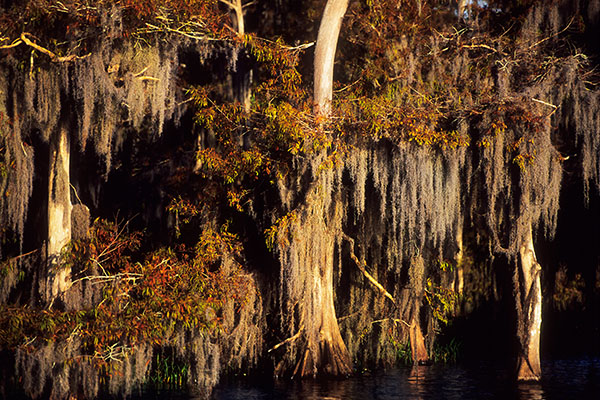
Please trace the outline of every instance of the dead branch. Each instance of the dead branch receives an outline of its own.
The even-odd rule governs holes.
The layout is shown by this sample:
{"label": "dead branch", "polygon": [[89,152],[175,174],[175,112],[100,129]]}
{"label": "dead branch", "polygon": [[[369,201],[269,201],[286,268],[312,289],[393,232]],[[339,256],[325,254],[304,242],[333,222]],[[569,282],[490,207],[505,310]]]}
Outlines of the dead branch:
{"label": "dead branch", "polygon": [[304,43],[296,46],[290,46],[279,44],[279,46],[287,50],[293,50],[291,51],[300,50],[304,50],[311,47],[315,45],[316,42],[313,41],[313,42]]}
{"label": "dead branch", "polygon": [[120,345],[116,343],[111,345],[105,350],[103,352],[95,351],[94,358],[102,359],[104,361],[115,361],[121,363],[122,361],[127,355],[131,350],[131,348],[125,345]]}
{"label": "dead branch", "polygon": [[[20,39],[16,39],[16,40],[12,42],[12,43],[8,45],[4,45],[0,46],[0,50],[3,49],[7,49],[16,47],[23,43],[24,42]],[[5,39],[4,37],[3,39]]]}
{"label": "dead branch", "polygon": [[92,284],[100,284],[115,281],[131,281],[135,284],[137,280],[143,277],[143,274],[135,273],[118,273],[113,275],[93,275],[83,277],[76,280],[71,283],[71,286],[79,282],[87,280],[87,281],[91,281]]}
{"label": "dead branch", "polygon": [[360,312],[361,311],[357,311],[355,312],[350,314],[337,318],[338,323],[343,321],[347,319],[355,316],[359,314]]}
{"label": "dead branch", "polygon": [[143,76],[141,75],[143,74],[148,70],[149,66],[144,67],[140,72],[139,72],[133,75],[135,77]]}
{"label": "dead branch", "polygon": [[401,319],[395,318],[383,318],[385,319],[376,320],[371,322],[371,324],[381,323],[386,321],[390,321],[395,323],[402,323],[408,327],[410,328],[414,325],[412,325]]}
{"label": "dead branch", "polygon": [[382,294],[395,304],[395,301],[392,295],[366,270],[366,264],[363,259],[361,262],[355,254],[353,249],[355,244],[354,239],[345,234],[342,234],[345,240],[347,240],[351,244],[350,255],[353,260],[359,269],[362,273],[372,285],[376,287]]}
{"label": "dead branch", "polygon": [[15,261],[24,257],[26,257],[39,251],[39,249],[35,249],[31,251],[23,254],[21,254],[12,258],[8,259],[8,261]]}
{"label": "dead branch", "polygon": [[72,55],[68,56],[58,56],[51,51],[39,45],[32,41],[26,36],[30,35],[24,31],[21,35],[20,39],[22,42],[36,50],[49,56],[52,61],[57,62],[70,62],[81,59],[85,59],[91,55],[91,52],[83,56]]}
{"label": "dead branch", "polygon": [[532,100],[539,103],[553,108],[553,110],[548,116],[548,117],[552,115],[557,111],[558,107],[558,106],[535,98],[530,99]]}
{"label": "dead branch", "polygon": [[544,38],[537,42],[531,45],[528,49],[532,49],[532,48],[537,46],[548,40],[561,34],[567,30],[568,30],[572,23],[575,17],[572,17],[567,26],[560,31],[554,34]]}
{"label": "dead branch", "polygon": [[303,331],[304,330],[304,326],[302,324],[299,328],[297,333],[291,337],[286,339],[273,347],[267,351],[269,353],[277,349],[286,344],[294,341],[298,339]]}
{"label": "dead branch", "polygon": [[218,39],[211,38],[204,34],[197,32],[188,32],[184,31],[185,25],[181,26],[177,28],[172,28],[168,26],[164,25],[161,27],[148,23],[146,23],[146,27],[151,29],[143,30],[139,31],[139,33],[169,32],[178,34],[191,39],[198,40],[216,40]]}
{"label": "dead branch", "polygon": [[555,105],[538,99],[534,98],[530,99],[541,104],[543,104],[551,107],[555,109],[556,109],[559,107]]}
{"label": "dead branch", "polygon": [[149,76],[140,76],[136,78],[142,81],[151,81],[155,82],[160,81],[160,79],[155,77]]}
{"label": "dead branch", "polygon": [[478,48],[482,48],[498,53],[498,51],[488,45],[482,44],[473,44],[471,45],[462,45],[459,47],[464,48],[471,49]]}

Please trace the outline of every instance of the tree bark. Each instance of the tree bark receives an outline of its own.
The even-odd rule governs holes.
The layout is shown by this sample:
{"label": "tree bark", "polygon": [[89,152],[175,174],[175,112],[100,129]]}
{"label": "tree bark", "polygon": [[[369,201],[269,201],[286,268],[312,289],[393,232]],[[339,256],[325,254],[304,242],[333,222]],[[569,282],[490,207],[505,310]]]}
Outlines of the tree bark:
{"label": "tree bark", "polygon": [[[323,241],[328,235],[330,240],[325,252],[321,252],[323,260],[315,260],[304,267],[312,269],[309,274],[313,280],[312,285],[313,289],[308,307],[313,310],[312,332],[318,332],[318,335],[307,334],[307,346],[303,359],[299,362],[293,374],[302,376],[315,375],[319,373],[325,373],[329,375],[348,375],[352,373],[351,362],[348,351],[341,337],[334,306],[333,285],[333,269],[334,237],[324,232],[320,235],[312,235],[308,242],[312,247],[313,241]],[[333,78],[333,68],[336,48],[342,20],[347,8],[349,0],[328,0],[322,16],[315,50],[314,69],[314,100],[316,113],[325,116],[329,115],[332,96]],[[320,208],[318,204],[312,204],[308,206]],[[323,211],[318,209],[317,215]],[[318,228],[325,228],[319,224]],[[304,321],[305,325],[310,322]]]}
{"label": "tree bark", "polygon": [[[316,334],[307,336],[307,344],[303,359],[298,362],[294,375],[303,377],[324,374],[331,376],[346,376],[352,374],[352,365],[347,348],[341,336],[334,305],[333,286],[333,259],[321,264],[317,263],[306,267],[313,268],[311,275],[313,279],[313,291],[311,295],[310,304],[304,305],[313,310],[314,314],[306,316],[312,317],[312,331]],[[333,251],[327,257],[333,257]]]}
{"label": "tree bark", "polygon": [[541,316],[542,299],[540,279],[541,268],[536,259],[532,236],[531,225],[519,249],[520,261],[518,271],[518,280],[515,284],[517,307],[517,315],[518,337],[520,346],[517,377],[518,381],[538,381],[541,377],[540,355],[539,351],[542,315]]}
{"label": "tree bark", "polygon": [[[282,285],[287,293],[286,305],[284,311],[284,328],[290,336],[295,338],[286,355],[276,368],[276,375],[284,375],[288,369],[294,377],[314,377],[318,375],[345,376],[352,373],[352,363],[346,346],[341,336],[334,304],[334,279],[335,253],[341,230],[343,208],[337,195],[332,199],[329,192],[324,192],[323,171],[311,188],[304,205],[296,211],[297,220],[289,229],[279,234],[285,235],[285,240],[279,240],[283,245],[280,249],[282,268]],[[333,203],[328,206],[328,197]],[[327,212],[334,208],[335,212]]]}
{"label": "tree bark", "polygon": [[218,0],[222,3],[228,6],[233,13],[234,11],[235,17],[234,21],[236,25],[236,29],[239,36],[243,36],[245,34],[244,13],[243,14],[244,5],[242,4],[242,0]]}
{"label": "tree bark", "polygon": [[457,251],[455,255],[455,272],[454,283],[453,288],[457,295],[462,295],[464,287],[464,268],[463,261],[464,255],[463,232],[463,224],[457,225],[456,240]]}
{"label": "tree bark", "polygon": [[409,275],[410,284],[412,287],[412,307],[408,310],[410,311],[409,318],[410,323],[409,332],[409,337],[413,361],[414,365],[425,364],[429,361],[429,358],[421,327],[420,316],[420,311],[424,296],[424,287],[425,266],[423,258],[420,256],[411,257]]}
{"label": "tree bark", "polygon": [[426,364],[429,360],[429,359],[422,332],[420,325],[418,321],[418,316],[416,316],[411,320],[411,324],[409,330],[409,336],[413,361],[414,365]]}
{"label": "tree bark", "polygon": [[45,297],[47,304],[52,304],[55,299],[69,287],[71,279],[71,270],[61,265],[60,255],[63,248],[71,239],[71,215],[72,205],[70,199],[70,174],[69,170],[70,160],[70,153],[68,131],[66,124],[61,124],[59,128],[50,138],[49,177],[48,214],[47,259],[47,276]]}
{"label": "tree bark", "polygon": [[[327,171],[320,171],[315,176],[303,207],[298,210],[298,220],[289,238],[290,244],[281,249],[283,286],[288,286],[287,317],[293,319],[292,315],[297,313],[299,317],[298,332],[290,332],[294,340],[289,341],[291,347],[286,358],[289,362],[281,361],[276,368],[276,375],[281,375],[291,362],[295,363],[292,375],[302,377],[322,374],[333,375],[348,375],[352,373],[352,363],[347,349],[341,336],[334,306],[334,293],[333,274],[335,245],[338,234],[341,230],[341,207],[338,200],[330,199],[337,205],[335,215],[329,215],[327,211],[332,205],[326,206],[325,199],[330,197],[332,193],[323,189],[329,186],[323,180]],[[328,0],[322,17],[315,51],[314,70],[315,82],[314,91],[315,113],[325,117],[329,116],[332,94],[334,57],[342,20],[348,5],[348,0]],[[291,331],[295,330],[293,322],[284,328]]]}
{"label": "tree bark", "polygon": [[348,6],[349,0],[328,0],[323,13],[320,26],[315,50],[314,69],[314,101],[316,113],[322,115],[329,115],[331,109],[334,63],[337,44],[343,18]]}

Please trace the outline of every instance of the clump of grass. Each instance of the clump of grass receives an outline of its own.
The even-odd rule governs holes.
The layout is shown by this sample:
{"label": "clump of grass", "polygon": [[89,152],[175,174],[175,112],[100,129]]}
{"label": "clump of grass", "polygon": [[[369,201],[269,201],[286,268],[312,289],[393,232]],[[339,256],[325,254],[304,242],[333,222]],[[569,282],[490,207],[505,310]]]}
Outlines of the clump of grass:
{"label": "clump of grass", "polygon": [[185,387],[188,378],[189,366],[175,354],[174,349],[163,349],[156,352],[152,361],[152,369],[147,379],[147,384],[156,390],[168,390],[181,389]]}
{"label": "clump of grass", "polygon": [[460,352],[461,342],[453,338],[447,343],[443,344],[435,343],[433,349],[431,353],[431,358],[434,363],[442,363],[446,364],[451,363],[456,363],[458,359]]}
{"label": "clump of grass", "polygon": [[396,340],[393,336],[390,336],[389,339],[394,348],[396,352],[397,362],[403,365],[410,365],[413,363],[412,352],[411,347],[409,342],[405,341]]}

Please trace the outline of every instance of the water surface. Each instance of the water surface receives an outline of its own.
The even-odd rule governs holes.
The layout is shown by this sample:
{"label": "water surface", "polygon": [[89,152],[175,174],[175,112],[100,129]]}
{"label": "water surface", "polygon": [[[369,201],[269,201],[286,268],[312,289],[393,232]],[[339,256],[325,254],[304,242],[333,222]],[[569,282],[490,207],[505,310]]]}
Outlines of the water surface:
{"label": "water surface", "polygon": [[479,399],[529,399],[534,400],[557,399],[600,399],[600,358],[580,358],[576,359],[547,361],[542,363],[543,377],[541,383],[518,384],[514,383],[508,370],[490,363],[445,366],[407,367],[356,376],[346,380],[317,380],[262,382],[245,380],[230,381],[219,386],[215,389],[213,398],[221,400],[296,399],[325,399],[329,400],[340,399],[382,400],[393,399],[454,399],[458,400]]}

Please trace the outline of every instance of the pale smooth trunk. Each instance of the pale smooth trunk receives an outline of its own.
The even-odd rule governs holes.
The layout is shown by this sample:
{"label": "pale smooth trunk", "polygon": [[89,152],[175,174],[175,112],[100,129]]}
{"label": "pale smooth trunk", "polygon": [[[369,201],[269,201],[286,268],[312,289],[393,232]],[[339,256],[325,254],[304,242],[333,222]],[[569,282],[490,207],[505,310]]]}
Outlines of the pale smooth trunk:
{"label": "pale smooth trunk", "polygon": [[46,300],[50,304],[63,292],[70,286],[71,278],[71,270],[61,265],[61,252],[63,248],[71,239],[71,215],[72,205],[70,199],[70,175],[69,171],[70,159],[70,153],[67,126],[61,125],[59,129],[53,134],[50,140],[49,181],[48,214],[48,236],[47,245],[48,273],[46,289]]}
{"label": "pale smooth trunk", "polygon": [[343,18],[348,6],[349,0],[329,0],[326,5],[321,21],[315,50],[314,69],[314,102],[317,114],[325,115],[329,115],[331,108],[334,64],[335,56],[339,34]]}
{"label": "pale smooth trunk", "polygon": [[[242,49],[236,49],[242,54],[237,54],[239,59],[237,65],[232,77],[233,81],[233,90],[235,99],[240,102],[245,112],[250,112],[251,87],[253,76],[253,72],[246,64],[243,59],[246,56]],[[240,38],[243,38],[245,34],[244,5],[241,0],[221,0],[221,2],[227,5],[235,15],[234,21],[237,29],[237,33]]]}
{"label": "pale smooth trunk", "polygon": [[518,362],[518,381],[538,381],[541,377],[540,355],[539,351],[542,315],[541,316],[542,299],[540,279],[541,268],[536,258],[533,242],[531,226],[519,249],[520,260],[519,281],[516,289],[522,291],[517,295],[517,299],[520,303],[517,308],[518,328],[518,334],[521,347]]}

